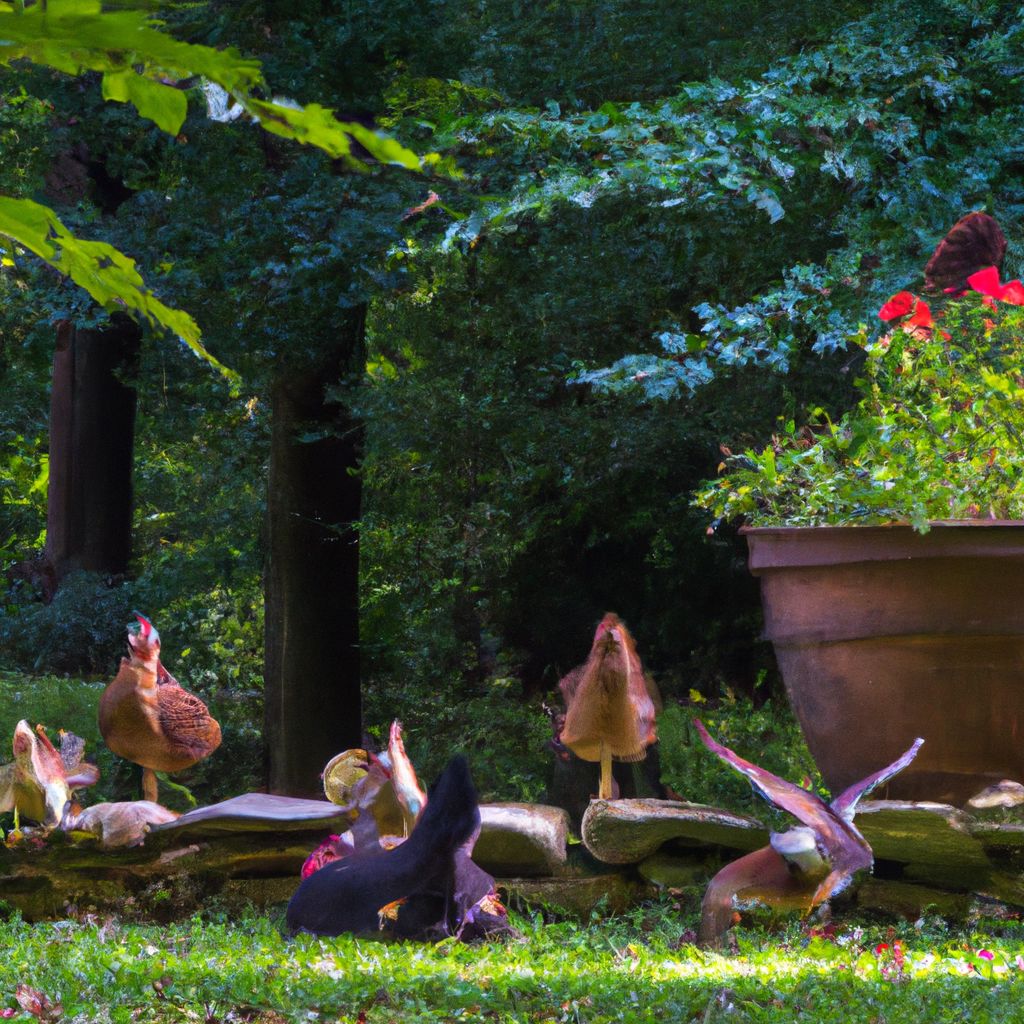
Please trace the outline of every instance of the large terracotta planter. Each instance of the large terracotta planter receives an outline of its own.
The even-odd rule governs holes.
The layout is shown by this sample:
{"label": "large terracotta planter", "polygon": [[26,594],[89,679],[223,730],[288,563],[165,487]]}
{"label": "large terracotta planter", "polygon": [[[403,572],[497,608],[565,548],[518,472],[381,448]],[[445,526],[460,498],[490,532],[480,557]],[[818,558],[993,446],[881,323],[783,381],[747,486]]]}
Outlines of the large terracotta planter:
{"label": "large terracotta planter", "polygon": [[919,735],[926,741],[914,763],[878,795],[898,799],[924,799],[961,804],[989,783],[1005,778],[1024,781],[1024,521],[936,523],[926,535],[917,534],[908,526],[746,529],[751,571],[760,578],[767,638],[773,643],[788,694],[812,753],[834,795],[893,760]]}

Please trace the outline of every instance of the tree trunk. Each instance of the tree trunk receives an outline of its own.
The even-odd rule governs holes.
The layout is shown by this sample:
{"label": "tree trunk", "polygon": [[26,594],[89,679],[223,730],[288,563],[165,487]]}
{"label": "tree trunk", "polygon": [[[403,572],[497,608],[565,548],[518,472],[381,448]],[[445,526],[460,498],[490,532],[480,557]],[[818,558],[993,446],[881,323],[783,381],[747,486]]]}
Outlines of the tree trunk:
{"label": "tree trunk", "polygon": [[126,316],[115,315],[103,329],[79,329],[65,321],[58,326],[51,395],[48,506],[44,562],[54,587],[67,573],[79,569],[120,575],[127,570],[130,555],[133,489],[132,484],[136,391],[133,382],[137,369],[141,333],[138,326]]}
{"label": "tree trunk", "polygon": [[265,585],[265,740],[268,757],[269,792],[298,796],[321,794],[319,775],[328,760],[343,749],[361,746],[362,729],[359,660],[358,521],[361,504],[361,481],[356,474],[361,446],[361,428],[340,404],[327,402],[324,391],[363,366],[366,307],[356,307],[339,327],[336,341],[312,364],[280,366],[271,391],[272,424],[267,523],[268,556]]}

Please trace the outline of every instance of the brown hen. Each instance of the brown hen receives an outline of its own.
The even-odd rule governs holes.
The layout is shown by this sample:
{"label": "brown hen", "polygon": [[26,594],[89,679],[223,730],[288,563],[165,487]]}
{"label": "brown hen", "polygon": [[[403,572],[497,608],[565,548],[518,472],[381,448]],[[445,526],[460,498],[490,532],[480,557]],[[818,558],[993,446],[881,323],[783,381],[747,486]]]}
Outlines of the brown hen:
{"label": "brown hen", "polygon": [[156,629],[146,617],[136,612],[140,627],[137,633],[129,632],[128,641],[130,658],[122,658],[117,676],[107,687],[100,700],[98,717],[100,731],[109,748],[116,754],[142,766],[144,799],[156,802],[157,797],[156,771],[175,772],[189,767],[210,755],[221,743],[221,728],[199,698],[183,689],[159,661],[160,639]]}
{"label": "brown hen", "polygon": [[607,613],[597,628],[588,660],[581,668],[570,673],[559,683],[566,706],[565,716],[558,740],[583,760],[601,762],[599,799],[613,799],[612,760],[643,761],[647,747],[656,741],[657,689],[653,680],[645,676],[632,635],[615,613]]}

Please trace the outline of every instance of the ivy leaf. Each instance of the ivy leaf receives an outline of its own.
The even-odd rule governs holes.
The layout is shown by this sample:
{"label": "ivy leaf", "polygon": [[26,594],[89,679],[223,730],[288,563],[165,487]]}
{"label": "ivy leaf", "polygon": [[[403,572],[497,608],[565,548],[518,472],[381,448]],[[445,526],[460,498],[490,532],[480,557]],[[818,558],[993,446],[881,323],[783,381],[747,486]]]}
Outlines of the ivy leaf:
{"label": "ivy leaf", "polygon": [[55,250],[48,237],[53,214],[45,207],[31,201],[0,196],[0,232],[48,261],[54,258]]}
{"label": "ivy leaf", "polygon": [[754,203],[755,207],[767,213],[772,224],[776,223],[785,216],[785,210],[776,195],[770,190],[752,190],[747,197]]}

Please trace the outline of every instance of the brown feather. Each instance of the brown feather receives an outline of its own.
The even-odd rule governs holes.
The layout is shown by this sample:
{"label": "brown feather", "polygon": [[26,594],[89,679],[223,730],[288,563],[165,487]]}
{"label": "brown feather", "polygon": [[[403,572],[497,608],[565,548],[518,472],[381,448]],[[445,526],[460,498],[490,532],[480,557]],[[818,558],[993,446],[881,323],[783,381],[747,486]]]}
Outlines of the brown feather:
{"label": "brown feather", "polygon": [[656,739],[655,718],[656,713],[633,639],[618,617],[609,612],[598,627],[589,657],[579,678],[562,686],[563,694],[570,693],[571,697],[560,739],[583,760],[600,761],[603,747],[620,761],[638,761],[644,758],[647,746]]}
{"label": "brown feather", "polygon": [[159,660],[159,638],[154,629],[151,638],[130,638],[131,659],[122,659],[118,673],[101,696],[99,711],[99,726],[105,742],[114,753],[153,771],[175,772],[189,767],[213,753],[221,743],[221,729],[202,700],[182,688],[164,669]]}
{"label": "brown feather", "polygon": [[925,268],[925,286],[930,290],[950,290],[961,291],[967,289],[967,279],[976,272],[988,267],[1001,265],[1007,246],[1006,239],[996,221],[990,216],[981,212],[973,212],[959,220],[938,245]]}
{"label": "brown feather", "polygon": [[818,898],[813,885],[809,885],[806,879],[792,873],[785,860],[770,846],[752,852],[725,866],[711,880],[702,901],[698,943],[703,946],[717,946],[732,923],[734,914],[738,908],[753,905],[765,906],[777,910],[796,910],[805,914],[826,897]]}

